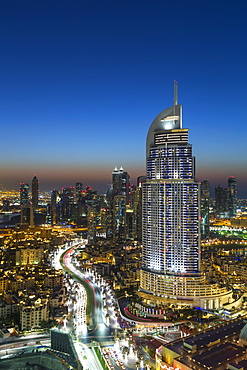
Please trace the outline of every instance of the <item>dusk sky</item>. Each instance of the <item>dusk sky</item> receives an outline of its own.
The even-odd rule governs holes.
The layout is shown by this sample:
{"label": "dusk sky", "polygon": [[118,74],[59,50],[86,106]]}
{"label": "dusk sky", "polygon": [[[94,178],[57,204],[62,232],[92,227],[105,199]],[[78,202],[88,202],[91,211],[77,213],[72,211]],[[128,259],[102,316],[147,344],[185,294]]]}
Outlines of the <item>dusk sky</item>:
{"label": "dusk sky", "polygon": [[220,184],[226,188],[228,176],[236,176],[238,183],[239,197],[247,197],[247,131],[246,112],[247,90],[247,1],[205,0],[178,1],[151,0],[2,0],[0,6],[0,144],[0,183],[7,189],[18,189],[20,181],[30,183],[35,173],[40,181],[40,190],[60,189],[64,186],[72,186],[79,182],[92,187],[102,193],[108,189],[113,168],[122,166],[130,174],[132,183],[136,183],[136,177],[145,174],[145,157],[146,135],[153,120],[161,111],[173,104],[173,79],[179,82],[179,103],[183,105],[183,128],[189,128],[189,141],[193,146],[193,153],[196,157],[198,180],[209,179],[214,197],[214,187]]}

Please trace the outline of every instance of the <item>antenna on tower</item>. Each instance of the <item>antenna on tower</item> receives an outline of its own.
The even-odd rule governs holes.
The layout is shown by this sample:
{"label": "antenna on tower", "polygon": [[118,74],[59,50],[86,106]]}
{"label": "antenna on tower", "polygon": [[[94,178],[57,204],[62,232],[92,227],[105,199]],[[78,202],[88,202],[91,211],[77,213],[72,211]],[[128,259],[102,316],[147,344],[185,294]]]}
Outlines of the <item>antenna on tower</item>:
{"label": "antenna on tower", "polygon": [[174,105],[177,105],[178,103],[178,83],[175,79],[174,81]]}

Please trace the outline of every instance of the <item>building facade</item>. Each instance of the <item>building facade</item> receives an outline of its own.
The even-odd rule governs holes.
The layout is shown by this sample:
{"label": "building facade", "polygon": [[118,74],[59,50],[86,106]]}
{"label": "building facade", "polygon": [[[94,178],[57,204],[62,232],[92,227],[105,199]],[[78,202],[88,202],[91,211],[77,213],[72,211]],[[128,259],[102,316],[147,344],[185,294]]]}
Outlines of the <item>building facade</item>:
{"label": "building facade", "polygon": [[39,191],[39,183],[38,179],[36,175],[35,174],[32,180],[32,204],[35,210],[39,209],[38,208]]}
{"label": "building facade", "polygon": [[208,181],[209,180],[204,180],[201,184],[201,234],[205,236],[208,235],[209,235],[209,218],[210,198],[210,185]]}
{"label": "building facade", "polygon": [[130,176],[121,166],[119,170],[116,166],[112,173],[112,182],[113,192],[113,196],[119,195],[123,195],[127,197],[127,200],[129,196]]}
{"label": "building facade", "polygon": [[188,129],[182,128],[182,106],[177,103],[177,85],[175,81],[174,90],[174,105],[161,112],[155,119],[151,125],[147,136],[146,151],[146,160],[147,178],[143,186],[143,257],[141,273],[141,290],[152,295],[173,297],[182,301],[185,297],[200,306],[216,308],[225,302],[223,298],[219,299],[219,295],[226,295],[227,303],[229,298],[225,288],[220,289],[217,285],[207,285],[205,278],[200,270],[200,185],[195,178],[195,159],[192,154],[192,145],[188,143]]}
{"label": "building facade", "polygon": [[234,176],[230,176],[228,180],[229,199],[229,215],[230,217],[234,217],[236,216],[237,204],[237,181],[235,177]]}
{"label": "building facade", "polygon": [[215,207],[216,215],[220,218],[229,218],[234,217],[236,216],[237,206],[237,181],[235,177],[231,175],[228,179],[228,187],[226,188],[222,188],[219,184],[215,189]]}
{"label": "building facade", "polygon": [[30,202],[29,199],[29,185],[26,183],[20,183],[20,205],[23,206],[28,206]]}

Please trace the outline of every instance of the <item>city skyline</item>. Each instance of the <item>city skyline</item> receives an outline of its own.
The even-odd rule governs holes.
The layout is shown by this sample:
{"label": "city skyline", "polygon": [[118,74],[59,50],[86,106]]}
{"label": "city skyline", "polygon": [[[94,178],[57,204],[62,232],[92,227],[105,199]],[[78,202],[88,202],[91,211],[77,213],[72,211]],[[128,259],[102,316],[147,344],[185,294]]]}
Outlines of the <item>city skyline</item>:
{"label": "city skyline", "polygon": [[245,19],[246,3],[238,1],[234,5],[218,2],[200,3],[193,1],[170,4],[157,0],[153,2],[109,1],[77,1],[61,3],[55,0],[51,3],[46,0],[39,4],[28,1],[21,4],[17,1],[1,4],[1,15],[2,35],[0,40],[2,52],[1,67],[1,138],[0,183],[7,189],[18,189],[21,182],[30,184],[35,173],[40,180],[40,191],[56,189],[60,190],[64,186],[74,186],[78,181],[91,186],[100,193],[106,192],[111,182],[111,174],[115,166],[122,166],[130,175],[133,184],[138,176],[145,174],[145,148],[146,132],[157,112],[172,104],[173,79],[179,81],[179,100],[183,106],[184,127],[188,129],[196,161],[197,180],[209,179],[212,197],[217,184],[227,188],[227,178],[235,175],[238,185],[238,197],[247,198],[247,176],[245,160],[247,152],[245,144],[246,128],[244,124],[247,76],[246,71],[246,54],[243,47],[247,33]]}

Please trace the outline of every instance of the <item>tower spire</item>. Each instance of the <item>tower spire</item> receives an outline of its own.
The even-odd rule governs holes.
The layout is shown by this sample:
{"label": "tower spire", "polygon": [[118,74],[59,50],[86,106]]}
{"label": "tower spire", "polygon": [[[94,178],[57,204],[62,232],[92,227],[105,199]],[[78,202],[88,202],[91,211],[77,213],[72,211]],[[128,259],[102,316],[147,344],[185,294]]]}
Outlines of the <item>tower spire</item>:
{"label": "tower spire", "polygon": [[174,105],[177,105],[178,103],[178,83],[175,79],[174,81]]}

